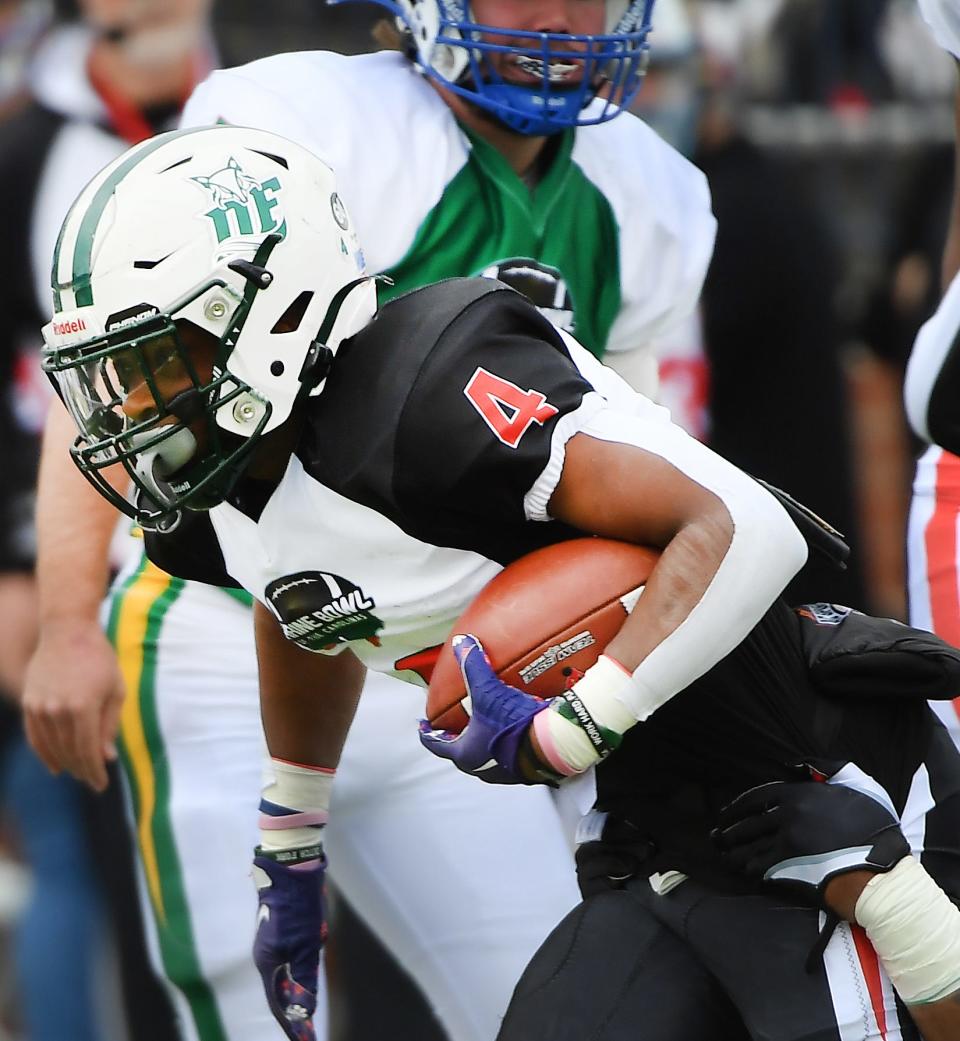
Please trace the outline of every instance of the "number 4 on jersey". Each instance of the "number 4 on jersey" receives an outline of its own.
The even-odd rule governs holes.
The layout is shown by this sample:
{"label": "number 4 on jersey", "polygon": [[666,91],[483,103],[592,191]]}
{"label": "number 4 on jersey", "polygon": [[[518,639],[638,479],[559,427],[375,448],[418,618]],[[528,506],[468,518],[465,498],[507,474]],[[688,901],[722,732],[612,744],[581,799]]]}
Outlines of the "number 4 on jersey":
{"label": "number 4 on jersey", "polygon": [[546,401],[545,395],[532,389],[523,391],[517,385],[491,373],[483,367],[478,367],[464,389],[464,394],[500,441],[512,448],[517,448],[521,439],[533,423],[541,425],[557,414],[558,409]]}

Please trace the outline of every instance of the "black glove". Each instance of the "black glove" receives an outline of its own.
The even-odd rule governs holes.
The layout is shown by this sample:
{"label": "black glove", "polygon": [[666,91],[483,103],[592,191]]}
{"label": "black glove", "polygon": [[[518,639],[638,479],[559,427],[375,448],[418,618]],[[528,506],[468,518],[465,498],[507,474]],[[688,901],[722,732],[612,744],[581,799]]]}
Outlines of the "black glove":
{"label": "black glove", "polygon": [[883,794],[867,794],[878,787],[854,765],[848,764],[827,783],[811,781],[769,783],[749,790],[721,810],[718,825],[710,835],[731,868],[775,885],[788,886],[814,904],[824,907],[823,895],[826,884],[834,876],[854,870],[889,871],[911,851],[891,807],[880,800]]}
{"label": "black glove", "polygon": [[578,843],[575,855],[578,885],[583,899],[604,891],[622,888],[627,881],[641,872],[643,863],[649,856],[653,848],[651,843],[638,828],[628,821],[610,814],[592,810],[582,821],[577,834]]}

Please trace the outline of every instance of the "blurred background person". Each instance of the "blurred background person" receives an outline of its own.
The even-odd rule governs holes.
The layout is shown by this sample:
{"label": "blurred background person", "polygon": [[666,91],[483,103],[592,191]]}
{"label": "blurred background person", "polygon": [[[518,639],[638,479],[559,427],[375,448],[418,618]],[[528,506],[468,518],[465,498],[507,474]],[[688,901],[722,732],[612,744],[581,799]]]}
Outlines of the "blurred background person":
{"label": "blurred background person", "polygon": [[[904,541],[913,451],[901,405],[904,360],[916,330],[936,300],[937,237],[951,180],[953,74],[949,60],[933,43],[913,0],[890,0],[867,9],[819,0],[700,0],[685,6],[700,35],[700,75],[685,82],[700,82],[699,146],[694,158],[709,178],[719,227],[714,259],[702,300],[705,351],[710,363],[710,444],[745,468],[787,488],[847,533],[854,549],[847,572],[820,575],[815,588],[880,614],[906,619]],[[790,592],[798,596],[806,587],[801,580]]]}
{"label": "blurred background person", "polygon": [[[101,894],[95,879],[80,786],[68,778],[53,778],[26,744],[16,707],[22,692],[25,669],[36,640],[36,598],[32,572],[35,543],[32,527],[33,491],[39,443],[38,399],[47,400],[32,355],[37,345],[36,321],[40,314],[25,263],[29,232],[20,206],[9,204],[5,214],[10,230],[11,254],[0,260],[6,316],[0,360],[0,437],[4,446],[4,481],[0,504],[0,733],[0,833],[0,851],[6,846],[7,855],[0,860],[4,915],[11,932],[0,969],[5,985],[0,992],[1,1035],[43,1040],[70,1036],[82,1041],[98,1041],[101,1036],[95,1008],[96,969],[104,954]],[[0,9],[0,137],[31,104],[27,70],[53,14],[50,4],[7,2]],[[10,200],[23,192],[24,155],[11,140],[12,149],[0,151],[0,180]],[[17,872],[13,852],[29,865],[29,876]]]}
{"label": "blurred background person", "polygon": [[[6,320],[0,354],[0,437],[4,446],[4,481],[0,503],[0,746],[0,812],[8,852],[15,852],[29,865],[30,876],[16,874],[13,859],[2,860],[5,911],[12,930],[0,974],[8,984],[0,996],[0,1020],[12,1033],[39,1041],[72,1035],[80,1041],[97,1041],[101,1037],[95,1009],[96,970],[104,954],[101,894],[95,880],[80,786],[68,778],[52,778],[26,744],[16,709],[22,692],[25,669],[36,640],[36,598],[32,572],[35,543],[32,526],[33,491],[40,433],[36,404],[47,399],[30,353],[36,348],[37,304],[18,292],[24,283],[28,230],[19,206],[9,206],[5,215],[11,230],[11,254],[0,260]],[[0,5],[0,114],[2,135],[31,104],[27,72],[53,13],[49,4],[11,2]],[[0,180],[11,199],[23,191],[23,153],[15,147],[0,154]]]}
{"label": "blurred background person", "polygon": [[659,0],[650,71],[633,110],[690,157],[707,175],[718,225],[717,241],[700,304],[699,319],[685,327],[686,351],[682,351],[675,335],[670,344],[658,344],[664,402],[690,431],[748,472],[790,492],[845,533],[855,549],[845,572],[814,556],[787,592],[798,603],[816,596],[856,604],[864,602],[852,480],[852,448],[849,431],[848,393],[842,364],[840,334],[832,296],[837,279],[837,250],[818,202],[780,157],[752,142],[742,129],[737,106],[743,89],[736,62],[712,43],[695,8],[678,0]]}
{"label": "blurred background person", "polygon": [[37,45],[53,18],[52,0],[4,0],[0,5],[0,120],[7,119],[28,96],[25,86],[26,69]]}
{"label": "blurred background person", "polygon": [[[0,685],[16,697],[23,688],[25,665],[37,638],[36,589],[31,571],[33,560],[32,501],[36,471],[38,430],[49,399],[34,358],[38,327],[49,315],[49,262],[62,216],[89,176],[127,147],[175,124],[184,99],[215,64],[206,0],[83,0],[79,8],[59,6],[60,23],[43,38],[28,64],[22,101],[0,127],[0,179],[8,204],[0,293],[6,318],[0,347],[5,481],[0,513],[2,541],[0,586]],[[110,964],[119,967],[129,1036],[167,1041],[177,1038],[171,1006],[147,959],[121,793],[115,777],[104,774],[96,798],[65,776],[53,778],[17,737],[8,752],[4,791],[33,879],[33,896],[19,926],[20,996],[26,1035],[32,1041],[57,1038],[104,1041],[124,1031],[123,1016],[99,995],[111,993]],[[106,958],[105,925],[112,925],[113,963]]]}
{"label": "blurred background person", "polygon": [[[924,336],[930,345],[932,328],[926,328],[913,351],[905,394],[914,429],[931,442],[919,459],[914,482],[908,532],[909,589],[911,622],[933,631],[955,644],[960,643],[960,565],[958,558],[958,517],[960,513],[960,460],[955,443],[945,436],[940,447],[936,424],[944,423],[948,431],[953,425],[949,418],[930,422],[927,416],[943,409],[942,403],[933,404],[936,395],[918,390],[916,384],[928,382],[921,374],[928,366],[920,343]],[[952,149],[945,146],[937,155],[935,189],[919,212],[928,217],[927,249],[916,255],[918,295],[925,294],[920,316],[925,318],[944,291],[943,310],[929,326],[942,328],[940,335],[948,340],[956,336],[956,323],[948,318],[960,267],[960,178],[950,176],[955,154],[960,156],[960,86],[956,93],[957,136]],[[921,9],[937,42],[960,64],[960,9],[946,0],[921,0]],[[934,707],[956,740],[960,744],[960,698]],[[949,401],[951,414],[957,407],[955,400]],[[952,400],[948,375],[946,389]],[[908,255],[903,264],[915,258]]]}

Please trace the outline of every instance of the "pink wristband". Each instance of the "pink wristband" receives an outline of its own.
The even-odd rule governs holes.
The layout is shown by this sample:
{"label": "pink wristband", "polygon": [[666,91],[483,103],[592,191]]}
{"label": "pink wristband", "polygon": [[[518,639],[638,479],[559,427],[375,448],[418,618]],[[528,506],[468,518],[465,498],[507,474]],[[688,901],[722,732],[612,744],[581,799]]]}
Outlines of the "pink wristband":
{"label": "pink wristband", "polygon": [[569,765],[560,754],[555,744],[547,715],[553,709],[545,708],[536,714],[533,718],[533,729],[542,753],[548,764],[556,773],[566,777],[573,776],[580,772]]}

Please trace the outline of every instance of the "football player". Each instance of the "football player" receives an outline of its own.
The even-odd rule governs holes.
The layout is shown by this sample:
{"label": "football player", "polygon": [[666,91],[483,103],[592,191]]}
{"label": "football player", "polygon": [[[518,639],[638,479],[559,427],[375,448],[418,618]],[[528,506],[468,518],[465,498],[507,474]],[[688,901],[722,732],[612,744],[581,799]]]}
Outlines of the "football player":
{"label": "football player", "polygon": [[[646,0],[480,0],[471,7],[429,1],[400,7],[405,51],[353,57],[324,53],[282,55],[210,77],[186,106],[185,124],[229,123],[275,128],[325,158],[338,170],[344,202],[362,231],[368,269],[391,276],[377,287],[382,301],[432,279],[490,271],[533,288],[546,313],[569,326],[593,352],[623,359],[631,380],[652,392],[656,374],[651,341],[690,314],[712,249],[714,226],[703,176],[638,120],[618,108],[640,83],[652,4]],[[205,1041],[260,1041],[244,1008],[258,984],[249,957],[254,923],[246,915],[250,886],[240,852],[255,842],[261,739],[249,596],[170,578],[139,555],[115,585],[107,617],[128,693],[121,729],[124,762],[132,779],[141,850],[163,947],[171,953],[167,970],[190,1000],[192,1026]],[[577,900],[568,840],[551,800],[542,790],[490,796],[424,755],[408,724],[422,713],[422,700],[406,686],[376,675],[368,685],[338,773],[327,843],[341,889],[419,984],[455,1041],[490,1041],[521,969],[550,927]],[[108,685],[116,667],[103,649],[94,610],[105,580],[103,557],[113,518],[72,469],[66,454],[73,427],[62,411],[49,424],[40,493],[40,569],[48,609],[27,700],[34,741],[48,763],[99,784],[104,746],[110,741]],[[255,189],[230,165],[204,171],[207,204],[230,240],[242,199]],[[459,870],[442,877],[450,889],[441,895],[432,865],[458,839]],[[328,579],[344,598],[360,595],[336,568]],[[429,916],[437,899],[447,907],[443,917]],[[511,30],[506,37],[473,21]],[[64,568],[74,581],[63,590]]]}
{"label": "football player", "polygon": [[[900,694],[899,652],[926,666],[905,676],[911,686],[931,668],[937,689],[960,678],[957,654],[927,635],[927,658],[912,649],[913,631],[821,604],[794,615],[776,596],[807,558],[807,543],[777,497],[688,436],[516,292],[487,279],[451,279],[407,294],[378,310],[351,220],[329,169],[307,151],[270,133],[226,126],[157,138],[103,171],[81,195],[64,224],[54,264],[55,320],[45,328],[45,364],[80,430],[72,455],[94,486],[148,531],[148,552],[169,574],[246,589],[254,598],[263,721],[274,770],[261,801],[261,842],[255,861],[261,904],[256,956],[275,1007],[294,1037],[304,1037],[316,984],[328,792],[367,667],[423,683],[411,664],[442,642],[465,605],[501,567],[534,548],[586,532],[657,546],[663,550],[636,608],[597,662],[563,697],[544,703],[498,681],[474,637],[457,637],[454,646],[473,698],[473,717],[461,736],[422,730],[423,743],[467,772],[497,783],[563,780],[599,764],[600,808],[636,809],[653,842],[638,916],[650,927],[630,936],[658,965],[664,929],[683,941],[646,981],[656,988],[644,1036],[657,1041],[736,1037],[872,1039],[893,1026],[912,1038],[909,1016],[900,1020],[890,982],[907,1002],[942,1004],[960,985],[960,914],[898,836],[894,805],[947,857],[937,874],[953,883],[960,775],[955,751],[917,694],[883,713],[871,693]],[[875,1010],[865,1015],[862,970],[848,956],[849,934],[839,930],[824,941],[824,970],[803,984],[803,945],[818,938],[818,912],[735,887],[706,836],[715,805],[758,779],[795,780],[797,762],[865,791],[888,812],[877,828],[895,839],[853,851],[829,844],[818,858],[881,873],[854,900],[889,975],[874,966]],[[523,986],[540,1013],[514,1036],[559,1037],[542,979]],[[858,695],[846,664],[866,651],[863,704],[831,702],[823,693]],[[718,919],[705,941],[684,932],[700,904]],[[569,985],[565,994],[588,1020],[609,1011]],[[137,489],[133,503],[115,491],[107,474],[119,465]],[[731,949],[752,935],[749,969],[734,976]],[[752,815],[742,802],[720,821],[724,831]],[[604,935],[591,932],[593,958],[606,964]],[[731,966],[705,965],[715,985],[690,968],[706,956]],[[906,906],[910,928],[892,927],[890,910]],[[222,193],[222,205],[206,208],[211,179]]]}
{"label": "football player", "polygon": [[[919,331],[909,360],[905,384],[905,405],[911,427],[929,446],[917,462],[908,524],[907,543],[910,618],[913,624],[931,630],[955,645],[960,645],[960,599],[958,593],[957,522],[960,493],[960,433],[956,403],[957,340],[960,329],[960,177],[955,181],[955,198],[943,261],[944,296],[937,311]],[[950,0],[920,0],[920,9],[939,45],[960,62],[960,14]],[[938,712],[956,740],[960,741],[960,700],[936,706]],[[960,127],[960,96],[958,92],[957,109]],[[960,135],[956,146],[960,157]]]}

